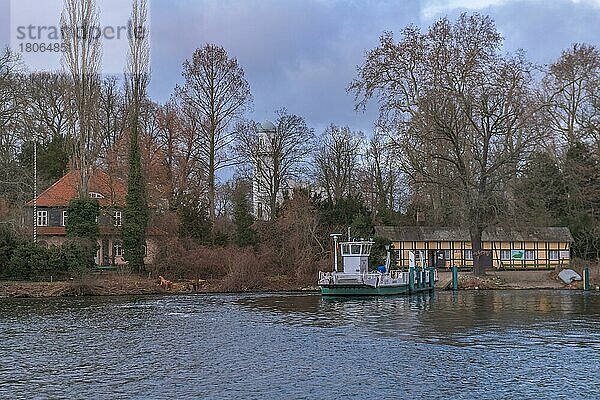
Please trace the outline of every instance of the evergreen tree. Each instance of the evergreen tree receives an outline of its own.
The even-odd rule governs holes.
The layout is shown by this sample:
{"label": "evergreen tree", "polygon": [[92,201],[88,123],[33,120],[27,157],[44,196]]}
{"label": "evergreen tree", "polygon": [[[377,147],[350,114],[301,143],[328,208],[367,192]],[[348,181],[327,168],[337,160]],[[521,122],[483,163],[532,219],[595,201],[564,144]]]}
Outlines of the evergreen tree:
{"label": "evergreen tree", "polygon": [[233,217],[235,225],[235,235],[234,242],[241,247],[254,246],[257,242],[257,236],[255,230],[251,227],[254,222],[254,218],[251,212],[251,207],[249,198],[248,188],[241,184],[239,184],[233,194],[234,213]]}
{"label": "evergreen tree", "polygon": [[526,164],[522,175],[515,186],[515,205],[518,215],[528,224],[544,226],[550,226],[558,224],[566,209],[567,191],[563,174],[553,156],[545,151],[533,155]]}
{"label": "evergreen tree", "polygon": [[180,223],[179,228],[179,236],[182,238],[189,238],[197,240],[203,244],[212,244],[212,223],[209,217],[208,207],[203,203],[198,200],[198,196],[192,195],[181,199],[177,211]]}
{"label": "evergreen tree", "polygon": [[82,272],[86,269],[91,268],[94,264],[94,259],[97,249],[97,243],[100,233],[97,218],[99,214],[99,204],[97,200],[88,198],[84,199],[79,198],[75,198],[70,201],[67,213],[68,217],[65,224],[66,234],[68,238],[73,238],[63,247],[78,248],[79,259],[76,266],[68,268],[74,271]]}
{"label": "evergreen tree", "polygon": [[566,200],[566,210],[563,222],[568,225],[574,237],[573,251],[576,257],[600,260],[600,160],[598,154],[593,151],[591,147],[582,142],[576,142],[570,145],[565,158],[564,171],[568,196]]}
{"label": "evergreen tree", "polygon": [[[68,150],[67,139],[58,134],[54,134],[48,143],[37,143],[37,164],[39,177],[45,182],[49,183],[54,182],[61,178],[66,172],[69,159]],[[28,172],[33,169],[33,142],[29,141],[24,143],[18,156],[19,162]]]}
{"label": "evergreen tree", "polygon": [[129,171],[127,183],[127,192],[122,234],[123,242],[124,257],[131,269],[138,272],[142,272],[145,270],[144,261],[146,238],[146,231],[149,217],[144,178],[141,165],[141,158],[138,140],[137,126],[131,130],[130,138],[129,161]]}
{"label": "evergreen tree", "polygon": [[68,217],[65,224],[65,228],[67,237],[86,239],[92,242],[96,242],[100,234],[97,219],[99,212],[99,204],[97,200],[93,199],[85,199],[75,198],[70,201],[67,211]]}
{"label": "evergreen tree", "polygon": [[149,215],[145,184],[142,168],[139,141],[142,129],[142,123],[141,118],[142,108],[147,100],[146,92],[149,80],[149,47],[146,27],[147,17],[147,5],[145,0],[135,0],[132,4],[131,24],[139,29],[138,33],[130,36],[128,66],[128,72],[126,76],[126,89],[129,108],[129,170],[127,184],[128,183],[122,236],[123,242],[124,257],[131,269],[142,273],[145,269],[144,262],[146,238],[146,230],[148,225]]}

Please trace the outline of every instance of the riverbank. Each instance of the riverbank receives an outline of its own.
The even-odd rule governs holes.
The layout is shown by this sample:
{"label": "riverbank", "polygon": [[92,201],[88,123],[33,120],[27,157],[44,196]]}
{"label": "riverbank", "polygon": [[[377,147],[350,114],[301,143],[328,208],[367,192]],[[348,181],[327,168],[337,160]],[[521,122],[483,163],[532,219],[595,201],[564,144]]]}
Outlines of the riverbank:
{"label": "riverbank", "polygon": [[[226,283],[223,279],[201,280],[196,282],[189,280],[174,281],[171,287],[167,289],[161,286],[157,279],[140,276],[107,273],[100,275],[89,275],[81,278],[64,281],[46,282],[16,281],[0,281],[0,298],[37,298],[60,297],[91,296],[151,295],[166,294],[215,293],[234,292],[226,287]],[[314,289],[301,286],[286,277],[271,277],[265,279],[264,284],[256,288],[243,288],[235,292],[256,292],[305,291]]]}
{"label": "riverbank", "polygon": [[[93,274],[77,279],[53,282],[7,281],[0,281],[0,298],[41,298],[56,297],[144,295],[206,293],[318,291],[318,287],[300,285],[287,276],[267,277],[259,287],[245,288],[231,290],[224,279],[201,280],[197,282],[189,280],[174,281],[172,287],[168,289],[161,287],[157,279],[142,276],[113,273],[104,273],[99,275]],[[476,277],[470,272],[459,272],[459,290],[489,290],[562,289],[573,290],[582,289],[582,282],[577,282],[567,285],[558,279],[556,271],[490,271],[483,277]],[[436,288],[442,290],[451,288],[451,272],[439,270]],[[596,267],[591,270],[591,287],[594,291],[600,284],[600,268]]]}
{"label": "riverbank", "polygon": [[[515,290],[532,289],[552,289],[557,290],[561,289],[572,290],[583,289],[583,281],[576,281],[570,284],[566,284],[558,278],[558,271],[550,270],[495,271],[488,271],[485,276],[480,277],[476,276],[471,272],[459,272],[459,290],[494,290],[511,289]],[[435,288],[444,289],[450,289],[452,284],[452,279],[451,272],[447,271],[438,271],[438,282]],[[596,288],[600,283],[600,270],[597,266],[590,269],[590,285],[592,290],[596,290]]]}

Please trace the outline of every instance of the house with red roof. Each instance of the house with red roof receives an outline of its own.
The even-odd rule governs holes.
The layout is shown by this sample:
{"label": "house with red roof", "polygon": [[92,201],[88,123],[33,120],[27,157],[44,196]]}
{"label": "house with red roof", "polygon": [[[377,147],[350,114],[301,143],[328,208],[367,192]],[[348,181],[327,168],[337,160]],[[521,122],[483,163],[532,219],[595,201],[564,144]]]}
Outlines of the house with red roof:
{"label": "house with red roof", "polygon": [[[104,171],[96,169],[89,178],[89,197],[97,200],[100,206],[100,214],[98,218],[100,233],[96,258],[96,263],[102,266],[117,265],[125,265],[121,234],[123,224],[126,193],[126,184],[120,179],[111,177]],[[38,196],[36,200],[36,215],[33,216],[34,200],[29,201],[26,205],[33,210],[28,214],[34,218],[26,219],[28,226],[37,225],[37,231],[38,243],[45,245],[60,245],[66,241],[66,235],[65,224],[68,218],[68,211],[69,202],[78,196],[79,175],[78,171],[70,171]],[[145,248],[146,254],[145,263],[151,264],[155,257],[157,246],[155,235],[149,235]]]}

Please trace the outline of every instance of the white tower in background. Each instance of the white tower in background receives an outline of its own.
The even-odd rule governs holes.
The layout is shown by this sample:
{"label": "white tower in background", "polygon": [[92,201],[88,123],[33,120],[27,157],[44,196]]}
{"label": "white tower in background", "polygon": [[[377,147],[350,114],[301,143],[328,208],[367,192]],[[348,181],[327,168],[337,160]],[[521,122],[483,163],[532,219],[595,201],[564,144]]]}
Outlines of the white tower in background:
{"label": "white tower in background", "polygon": [[265,172],[265,168],[269,168],[272,163],[269,148],[271,135],[275,134],[276,128],[274,124],[268,120],[258,125],[257,129],[258,139],[258,152],[257,163],[253,167],[253,209],[255,217],[260,220],[266,220],[270,219],[270,212],[268,204],[268,189],[270,184],[269,179],[270,174]]}

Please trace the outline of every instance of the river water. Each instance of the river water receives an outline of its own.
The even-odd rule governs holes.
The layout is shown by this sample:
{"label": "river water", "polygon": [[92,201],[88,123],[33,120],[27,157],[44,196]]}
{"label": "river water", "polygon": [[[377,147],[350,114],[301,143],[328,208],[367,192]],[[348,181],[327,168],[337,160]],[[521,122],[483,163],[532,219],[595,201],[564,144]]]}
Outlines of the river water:
{"label": "river water", "polygon": [[600,294],[569,291],[474,291],[457,293],[443,292],[415,297],[397,297],[346,299],[326,299],[314,294],[206,295],[155,297],[84,298],[39,300],[0,299],[0,398],[49,398],[90,399],[94,398],[319,399],[347,398],[353,399],[600,399]]}

